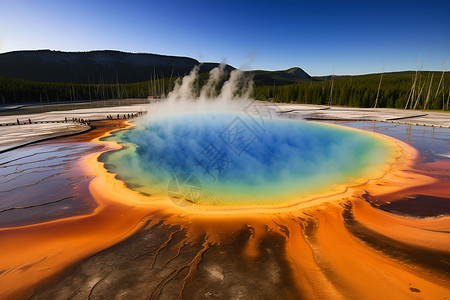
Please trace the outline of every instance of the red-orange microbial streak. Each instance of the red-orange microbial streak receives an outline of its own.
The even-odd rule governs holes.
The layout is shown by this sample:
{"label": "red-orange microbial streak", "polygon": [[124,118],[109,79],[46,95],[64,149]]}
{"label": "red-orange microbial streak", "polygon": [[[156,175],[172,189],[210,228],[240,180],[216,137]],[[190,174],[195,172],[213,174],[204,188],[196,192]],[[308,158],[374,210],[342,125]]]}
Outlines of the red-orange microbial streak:
{"label": "red-orange microbial streak", "polygon": [[[448,218],[425,221],[414,220],[406,221],[400,217],[390,216],[372,208],[360,198],[362,194],[369,193],[374,196],[382,196],[418,186],[433,184],[436,180],[428,176],[412,172],[412,166],[418,158],[418,152],[406,144],[385,136],[386,142],[391,143],[395,152],[395,159],[385,172],[376,179],[361,179],[358,184],[346,188],[344,192],[313,197],[306,202],[298,203],[294,201],[288,205],[264,207],[206,207],[194,205],[183,207],[178,207],[168,200],[142,197],[137,197],[101,167],[97,168],[98,180],[92,182],[92,192],[97,197],[116,197],[141,207],[147,207],[150,202],[151,216],[162,216],[167,224],[180,226],[187,231],[188,240],[194,241],[204,234],[209,244],[229,244],[243,228],[251,228],[251,233],[242,255],[252,261],[260,255],[259,243],[268,232],[273,231],[285,236],[286,244],[286,256],[290,262],[300,290],[311,299],[334,298],[378,298],[397,299],[411,296],[410,282],[423,289],[421,296],[434,298],[448,295],[449,291],[445,286],[432,272],[416,274],[411,268],[400,262],[387,257],[358,240],[348,230],[344,224],[342,203],[354,203],[354,217],[370,228],[392,238],[418,246],[426,244],[434,249],[448,251],[449,240],[445,233],[427,234],[411,227],[415,225],[427,229],[448,229]],[[315,227],[314,234],[309,234],[309,227]],[[104,193],[113,189],[113,194]],[[409,231],[405,231],[405,226],[409,226]],[[93,159],[92,164],[99,164]],[[424,279],[423,274],[429,276]]]}
{"label": "red-orange microbial streak", "polygon": [[[31,292],[25,288],[38,284],[40,278],[47,278],[73,263],[120,241],[131,235],[143,224],[143,219],[151,219],[153,224],[163,220],[165,224],[182,227],[186,235],[185,243],[194,243],[203,238],[203,252],[211,245],[230,245],[243,230],[249,229],[251,233],[240,255],[250,262],[261,256],[260,241],[271,233],[282,235],[285,241],[285,254],[299,291],[309,299],[400,299],[412,297],[411,287],[420,287],[420,298],[441,299],[450,295],[450,291],[445,284],[447,275],[436,274],[422,266],[416,267],[412,262],[389,256],[384,250],[370,244],[370,238],[387,239],[400,242],[402,247],[419,247],[447,252],[450,241],[445,233],[432,231],[449,231],[449,217],[425,220],[410,219],[379,211],[363,200],[362,195],[384,198],[414,187],[436,184],[437,179],[413,171],[412,167],[418,158],[418,152],[413,148],[392,138],[384,137],[392,145],[395,158],[382,174],[376,174],[375,178],[364,178],[334,194],[316,195],[307,201],[300,203],[292,202],[288,205],[264,207],[204,207],[196,205],[181,207],[176,205],[165,196],[144,196],[130,189],[113,174],[108,172],[98,160],[99,153],[86,158],[83,163],[87,174],[96,175],[90,184],[90,191],[99,206],[92,215],[71,218],[20,228],[0,230],[0,238],[9,243],[0,249],[0,270],[5,270],[0,276],[1,285],[11,287],[3,290],[0,297],[25,296]],[[189,276],[194,276],[195,267],[201,259],[201,251],[189,269]],[[107,143],[112,150],[121,146],[113,142],[102,142],[96,138],[95,143]],[[367,230],[362,233],[355,235],[356,230]]]}
{"label": "red-orange microbial streak", "polygon": [[[105,185],[104,181],[112,180],[109,176],[95,177],[91,185],[98,205],[93,214],[62,219],[33,225],[14,228],[0,229],[0,239],[1,243],[0,252],[0,299],[25,298],[33,292],[29,287],[34,286],[41,281],[59,272],[71,264],[79,260],[108,247],[126,238],[141,226],[143,220],[150,211],[136,208],[131,202],[122,201],[123,197],[138,197],[138,193],[122,188],[119,194],[113,186],[121,184],[117,181]],[[86,173],[90,175],[104,174],[101,166],[97,161],[98,153],[93,156],[87,158],[83,161]],[[103,187],[109,191],[106,195],[97,195],[94,189]]]}

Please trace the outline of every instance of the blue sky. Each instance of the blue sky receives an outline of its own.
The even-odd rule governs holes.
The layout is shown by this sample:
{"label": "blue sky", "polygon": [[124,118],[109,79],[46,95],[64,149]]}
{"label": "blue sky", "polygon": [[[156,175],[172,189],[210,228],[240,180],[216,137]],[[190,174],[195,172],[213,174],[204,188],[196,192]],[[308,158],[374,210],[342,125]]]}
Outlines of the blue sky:
{"label": "blue sky", "polygon": [[360,74],[381,72],[385,63],[385,71],[414,70],[419,56],[424,70],[442,70],[447,59],[450,55],[450,1],[284,1],[245,0],[237,1],[175,1],[171,0],[153,1],[98,1],[0,0],[0,52],[31,49],[48,49],[70,51],[110,49],[132,52],[143,52],[192,57],[201,61],[223,61],[238,68],[276,70],[299,66],[312,75],[341,74]]}

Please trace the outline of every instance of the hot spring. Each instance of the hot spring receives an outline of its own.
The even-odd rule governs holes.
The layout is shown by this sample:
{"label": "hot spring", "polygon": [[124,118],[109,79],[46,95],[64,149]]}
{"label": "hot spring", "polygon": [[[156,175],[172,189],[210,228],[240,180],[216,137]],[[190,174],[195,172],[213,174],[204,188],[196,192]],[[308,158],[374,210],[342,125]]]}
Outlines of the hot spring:
{"label": "hot spring", "polygon": [[157,116],[139,121],[131,128],[113,133],[107,140],[119,142],[123,149],[105,153],[101,158],[108,170],[116,174],[130,188],[149,196],[158,195],[166,195],[180,205],[194,204],[208,206],[258,206],[283,205],[305,201],[320,195],[342,192],[346,187],[382,175],[393,158],[393,147],[381,137],[370,133],[327,124],[283,119],[272,119],[239,112],[194,112]]}

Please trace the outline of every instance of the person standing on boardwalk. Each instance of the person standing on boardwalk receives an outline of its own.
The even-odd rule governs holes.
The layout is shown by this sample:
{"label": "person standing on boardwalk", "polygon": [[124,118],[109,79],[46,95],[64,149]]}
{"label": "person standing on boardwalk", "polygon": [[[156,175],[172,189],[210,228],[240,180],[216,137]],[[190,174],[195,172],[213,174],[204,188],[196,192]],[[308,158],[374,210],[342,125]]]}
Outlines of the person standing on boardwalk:
{"label": "person standing on boardwalk", "polygon": [[18,118],[17,120],[17,124],[20,125],[20,122]]}

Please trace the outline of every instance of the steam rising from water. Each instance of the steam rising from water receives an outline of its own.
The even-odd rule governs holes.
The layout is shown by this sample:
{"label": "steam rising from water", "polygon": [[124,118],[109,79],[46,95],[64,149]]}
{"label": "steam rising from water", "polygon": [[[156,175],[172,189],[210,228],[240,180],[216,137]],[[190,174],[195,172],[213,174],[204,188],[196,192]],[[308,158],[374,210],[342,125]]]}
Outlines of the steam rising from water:
{"label": "steam rising from water", "polygon": [[338,185],[353,182],[359,178],[378,173],[385,165],[389,156],[388,147],[378,139],[364,133],[325,125],[298,121],[276,120],[250,114],[248,110],[251,103],[252,81],[244,76],[243,72],[236,70],[231,72],[228,79],[221,85],[225,75],[224,65],[210,71],[209,80],[198,90],[198,66],[179,82],[165,100],[149,106],[149,115],[138,121],[135,128],[117,133],[112,139],[127,144],[126,148],[107,157],[107,166],[133,188],[147,194],[171,194],[175,182],[175,189],[184,183],[188,187],[186,200],[207,205],[241,205],[286,203],[315,193],[330,192]]}
{"label": "steam rising from water", "polygon": [[148,116],[144,122],[157,116],[170,115],[183,113],[206,112],[242,111],[251,104],[252,100],[250,97],[253,91],[253,81],[240,70],[234,70],[230,72],[229,77],[221,86],[221,84],[227,76],[224,63],[213,69],[209,73],[209,77],[206,83],[201,87],[198,86],[199,74],[199,66],[194,67],[192,71],[180,81],[176,83],[174,88],[162,102],[151,104]]}

